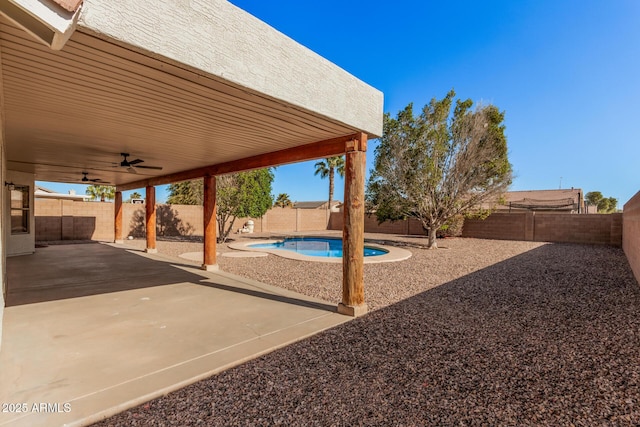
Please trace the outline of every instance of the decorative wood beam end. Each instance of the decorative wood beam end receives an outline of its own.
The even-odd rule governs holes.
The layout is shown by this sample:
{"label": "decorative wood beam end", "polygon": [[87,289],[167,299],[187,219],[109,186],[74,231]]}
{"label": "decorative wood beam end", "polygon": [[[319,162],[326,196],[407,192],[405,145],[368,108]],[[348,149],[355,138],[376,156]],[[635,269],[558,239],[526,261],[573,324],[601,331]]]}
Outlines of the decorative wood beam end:
{"label": "decorative wood beam end", "polygon": [[364,133],[354,134],[352,139],[346,141],[345,146],[345,152],[362,151],[366,152],[367,148],[367,134]]}

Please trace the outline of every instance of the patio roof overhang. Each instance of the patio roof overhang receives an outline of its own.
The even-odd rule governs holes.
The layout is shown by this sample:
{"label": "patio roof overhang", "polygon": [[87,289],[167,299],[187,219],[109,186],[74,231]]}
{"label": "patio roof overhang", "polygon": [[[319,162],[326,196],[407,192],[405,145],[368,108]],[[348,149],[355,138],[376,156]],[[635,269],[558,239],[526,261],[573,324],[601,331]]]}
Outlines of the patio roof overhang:
{"label": "patio roof overhang", "polygon": [[[64,44],[69,32],[50,43],[23,25],[6,2],[0,2],[0,59],[3,160],[8,170],[32,173],[37,181],[82,182],[83,177],[116,186],[114,210],[114,241],[122,240],[122,190],[145,187],[147,252],[155,253],[155,186],[204,176],[204,269],[217,269],[215,243],[216,175],[332,156],[345,153],[345,206],[343,236],[343,297],[337,311],[353,316],[365,313],[363,269],[364,235],[364,187],[366,141],[382,134],[382,93],[224,0],[201,2],[169,2],[108,0],[20,0],[20,10],[29,13],[43,5],[56,9],[69,2],[73,11],[71,28],[77,28]],[[127,161],[139,159],[134,174]],[[41,18],[34,12],[25,18]]]}
{"label": "patio roof overhang", "polygon": [[[80,11],[77,29],[61,51],[53,51],[7,19],[0,20],[0,38],[4,108],[4,129],[7,169],[33,173],[38,181],[81,182],[82,172],[124,190],[220,173],[324,157],[348,151],[353,134],[364,133],[370,138],[381,135],[383,94],[224,0],[216,0],[197,7],[171,2],[160,7],[154,2],[87,0]],[[130,154],[129,160],[144,159],[143,165],[163,167],[159,170],[137,168],[137,175],[118,165],[123,152]]]}

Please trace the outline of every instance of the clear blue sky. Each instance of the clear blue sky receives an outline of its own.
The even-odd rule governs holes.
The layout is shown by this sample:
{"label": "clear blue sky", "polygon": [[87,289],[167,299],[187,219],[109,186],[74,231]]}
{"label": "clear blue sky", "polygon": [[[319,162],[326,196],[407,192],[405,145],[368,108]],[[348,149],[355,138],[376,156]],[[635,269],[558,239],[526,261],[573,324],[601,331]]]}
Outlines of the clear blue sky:
{"label": "clear blue sky", "polygon": [[[618,198],[620,209],[640,188],[640,0],[544,0],[462,1],[452,2],[417,0],[399,2],[352,0],[312,2],[285,0],[231,0],[238,6],[383,92],[385,97],[384,111],[394,115],[410,102],[420,108],[433,97],[442,98],[452,87],[460,97],[493,104],[505,111],[509,153],[516,177],[511,190],[555,189],[575,187]],[[273,194],[288,193],[292,200],[324,200],[328,195],[328,182],[312,175],[314,161],[277,168]],[[343,198],[342,180],[337,180],[335,199]],[[368,169],[372,166],[374,142],[368,151]],[[65,185],[59,189],[65,191],[73,186]],[[164,193],[160,188],[158,198],[163,199]]]}

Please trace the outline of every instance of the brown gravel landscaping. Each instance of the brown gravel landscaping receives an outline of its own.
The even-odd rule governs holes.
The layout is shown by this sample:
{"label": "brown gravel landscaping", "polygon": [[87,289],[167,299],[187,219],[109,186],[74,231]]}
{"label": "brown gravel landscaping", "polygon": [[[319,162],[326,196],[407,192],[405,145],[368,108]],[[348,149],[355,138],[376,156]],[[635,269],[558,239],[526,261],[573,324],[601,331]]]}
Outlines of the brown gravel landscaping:
{"label": "brown gravel landscaping", "polygon": [[[392,239],[399,244],[408,244],[413,256],[404,262],[365,265],[365,289],[369,314],[122,413],[98,424],[103,426],[262,425],[296,425],[329,426],[373,425],[548,426],[640,425],[640,290],[620,247],[462,239],[447,239],[440,242],[441,250],[419,249],[424,239],[382,235],[367,235],[367,239]],[[219,257],[222,270],[338,303],[341,293],[341,265],[295,261],[270,255],[264,258],[242,259]],[[159,252],[170,256],[201,250],[201,243],[159,241]],[[128,244],[140,248],[145,242],[135,241]]]}

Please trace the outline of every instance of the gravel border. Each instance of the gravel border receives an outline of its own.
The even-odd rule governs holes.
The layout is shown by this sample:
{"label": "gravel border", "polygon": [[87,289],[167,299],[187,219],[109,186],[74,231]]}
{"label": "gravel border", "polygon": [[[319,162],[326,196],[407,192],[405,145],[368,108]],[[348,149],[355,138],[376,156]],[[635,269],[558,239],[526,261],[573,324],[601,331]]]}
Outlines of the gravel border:
{"label": "gravel border", "polygon": [[[414,256],[403,262],[365,266],[365,292],[371,313],[100,422],[100,426],[239,425],[462,425],[550,425],[640,425],[640,288],[620,247],[462,239],[441,240],[441,250],[410,249]],[[248,259],[219,258],[222,270],[338,303],[340,298],[341,266],[294,261],[270,255],[266,258]],[[193,243],[157,242],[160,253],[195,251]],[[385,238],[406,245],[420,245],[420,238],[370,235],[366,238]]]}

